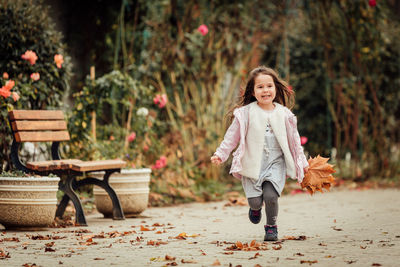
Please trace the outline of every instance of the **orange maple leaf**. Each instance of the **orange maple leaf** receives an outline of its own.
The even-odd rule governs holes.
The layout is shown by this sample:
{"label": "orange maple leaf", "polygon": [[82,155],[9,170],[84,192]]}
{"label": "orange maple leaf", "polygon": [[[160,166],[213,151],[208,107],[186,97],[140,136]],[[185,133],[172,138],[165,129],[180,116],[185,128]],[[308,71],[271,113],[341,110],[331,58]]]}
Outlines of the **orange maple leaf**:
{"label": "orange maple leaf", "polygon": [[309,166],[308,172],[306,173],[301,185],[302,188],[306,188],[311,195],[317,191],[323,192],[321,188],[325,188],[329,192],[331,185],[335,183],[335,179],[331,174],[336,172],[333,167],[333,165],[327,163],[330,158],[324,158],[319,155],[313,159],[312,157],[308,160]]}

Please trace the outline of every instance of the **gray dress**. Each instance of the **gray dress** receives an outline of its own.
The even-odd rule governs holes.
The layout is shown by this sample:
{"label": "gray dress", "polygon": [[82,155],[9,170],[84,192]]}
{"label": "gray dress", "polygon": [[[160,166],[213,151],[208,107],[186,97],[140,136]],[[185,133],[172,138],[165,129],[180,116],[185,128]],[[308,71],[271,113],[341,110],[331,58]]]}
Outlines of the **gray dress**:
{"label": "gray dress", "polygon": [[259,177],[260,178],[256,180],[251,178],[246,177],[242,177],[242,182],[243,188],[247,198],[258,197],[262,195],[262,186],[263,182],[267,181],[271,182],[279,196],[280,196],[285,184],[286,178],[286,167],[283,152],[277,140],[269,123],[268,123],[266,127],[265,137],[264,142],[264,146],[261,167]]}

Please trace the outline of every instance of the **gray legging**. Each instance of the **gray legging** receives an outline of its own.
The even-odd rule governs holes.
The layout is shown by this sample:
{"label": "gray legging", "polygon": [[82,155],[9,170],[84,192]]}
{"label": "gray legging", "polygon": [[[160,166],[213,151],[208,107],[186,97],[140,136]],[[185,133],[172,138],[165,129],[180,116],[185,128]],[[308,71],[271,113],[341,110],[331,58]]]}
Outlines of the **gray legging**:
{"label": "gray legging", "polygon": [[263,193],[261,196],[257,197],[248,198],[248,202],[251,209],[254,210],[260,210],[262,207],[263,201],[265,202],[265,206],[267,221],[267,225],[276,225],[277,216],[278,212],[278,199],[279,195],[276,191],[273,185],[268,181],[267,181],[262,184]]}

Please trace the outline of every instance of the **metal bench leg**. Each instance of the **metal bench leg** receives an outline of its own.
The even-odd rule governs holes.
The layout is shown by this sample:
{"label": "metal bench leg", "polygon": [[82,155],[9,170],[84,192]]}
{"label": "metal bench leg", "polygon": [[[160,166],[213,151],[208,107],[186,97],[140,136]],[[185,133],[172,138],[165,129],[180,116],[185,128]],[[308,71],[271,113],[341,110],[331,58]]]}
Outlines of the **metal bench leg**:
{"label": "metal bench leg", "polygon": [[74,176],[68,176],[64,185],[63,186],[62,190],[63,190],[65,194],[62,200],[61,201],[56,213],[57,218],[58,217],[62,216],[68,203],[68,201],[70,198],[74,205],[76,213],[75,216],[75,223],[78,225],[83,226],[87,226],[87,223],[84,214],[82,206],[80,200],[73,189],[72,185],[75,178]]}
{"label": "metal bench leg", "polygon": [[123,211],[119,200],[117,195],[114,190],[109,184],[109,183],[108,179],[111,174],[111,172],[106,171],[106,172],[103,179],[104,186],[103,187],[106,191],[110,197],[112,201],[113,207],[113,219],[116,220],[123,220],[125,219]]}
{"label": "metal bench leg", "polygon": [[[65,193],[61,200],[57,208],[56,213],[56,217],[62,219],[64,213],[70,199],[68,195],[66,194]],[[64,191],[64,190],[65,189],[61,190]]]}

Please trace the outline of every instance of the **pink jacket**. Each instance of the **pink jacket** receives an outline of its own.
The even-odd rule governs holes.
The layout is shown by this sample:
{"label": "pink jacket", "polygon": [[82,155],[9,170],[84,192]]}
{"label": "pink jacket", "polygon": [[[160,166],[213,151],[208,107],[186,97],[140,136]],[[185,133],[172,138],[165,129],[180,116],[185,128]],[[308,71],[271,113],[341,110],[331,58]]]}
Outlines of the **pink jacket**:
{"label": "pink jacket", "polygon": [[[232,150],[237,147],[233,154],[233,158],[230,173],[236,178],[241,179],[240,171],[242,170],[242,166],[241,161],[244,154],[245,142],[249,118],[249,105],[244,106],[234,110],[234,118],[232,123],[225,134],[224,139],[214,154],[220,158],[224,162],[227,160]],[[290,152],[293,158],[295,165],[295,170],[296,174],[295,177],[290,177],[299,181],[297,182],[302,182],[304,175],[304,168],[309,165],[304,154],[300,141],[300,137],[297,128],[297,120],[294,114],[287,108],[280,105],[285,118],[284,125],[279,125],[282,127],[286,127],[287,140]],[[280,104],[274,103],[278,105]]]}

